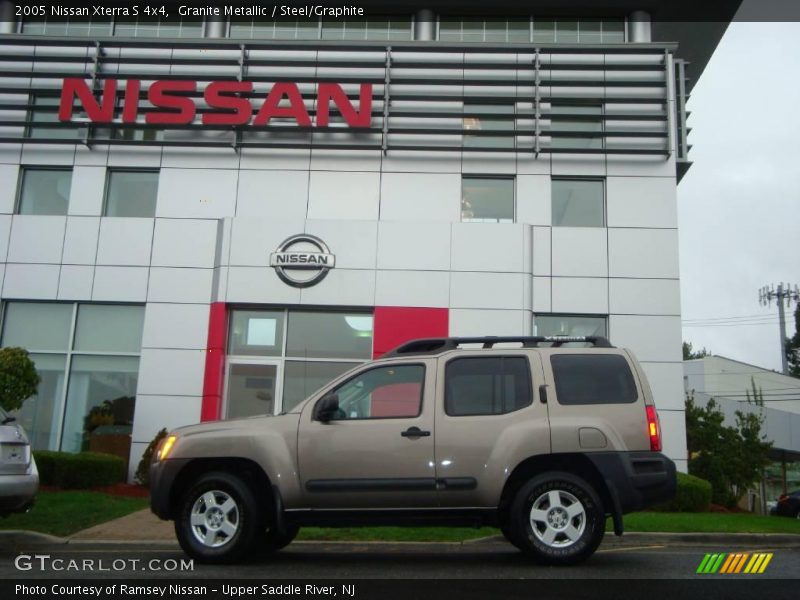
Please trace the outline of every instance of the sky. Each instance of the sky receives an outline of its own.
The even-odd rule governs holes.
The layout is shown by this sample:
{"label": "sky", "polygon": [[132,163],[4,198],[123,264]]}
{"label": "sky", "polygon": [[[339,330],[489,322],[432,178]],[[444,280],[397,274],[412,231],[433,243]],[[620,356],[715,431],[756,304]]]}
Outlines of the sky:
{"label": "sky", "polygon": [[[766,307],[759,304],[759,288],[781,282],[800,285],[800,69],[800,23],[732,22],[692,92],[688,105],[692,167],[678,186],[678,197],[683,340],[691,342],[696,350],[704,347],[714,354],[779,371],[781,367],[778,309],[774,302]],[[794,333],[794,304],[786,310],[788,334]]]}

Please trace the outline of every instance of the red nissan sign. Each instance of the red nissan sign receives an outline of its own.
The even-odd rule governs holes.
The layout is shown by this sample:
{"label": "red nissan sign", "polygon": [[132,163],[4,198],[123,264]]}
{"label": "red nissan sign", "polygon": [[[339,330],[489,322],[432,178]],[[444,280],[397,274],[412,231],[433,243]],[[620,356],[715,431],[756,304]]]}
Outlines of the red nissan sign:
{"label": "red nissan sign", "polygon": [[[293,119],[299,127],[328,126],[330,119],[330,104],[335,104],[347,125],[353,128],[367,128],[371,125],[372,84],[361,83],[357,110],[352,104],[339,83],[318,83],[316,123],[312,123],[297,84],[290,82],[278,82],[273,84],[260,106],[254,106],[250,99],[240,95],[253,92],[253,83],[246,81],[215,81],[208,84],[202,92],[206,105],[215,110],[202,114],[202,123],[209,125],[241,125],[266,126],[273,117]],[[158,80],[149,85],[147,100],[155,107],[168,110],[147,112],[143,122],[150,124],[191,124],[196,116],[196,101],[185,93],[198,91],[198,83],[194,81],[170,80]],[[106,79],[100,103],[85,80],[78,78],[64,78],[58,116],[60,121],[71,121],[76,97],[90,121],[96,123],[112,123],[115,117],[118,80]],[[129,79],[125,83],[121,123],[135,123],[138,115],[141,80]]]}

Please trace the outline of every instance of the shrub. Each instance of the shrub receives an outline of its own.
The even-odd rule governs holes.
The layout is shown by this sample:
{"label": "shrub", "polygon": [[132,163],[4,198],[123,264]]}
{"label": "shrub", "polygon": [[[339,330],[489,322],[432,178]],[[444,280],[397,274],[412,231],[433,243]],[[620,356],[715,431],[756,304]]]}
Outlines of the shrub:
{"label": "shrub", "polygon": [[87,489],[112,485],[123,482],[125,478],[125,461],[120,457],[112,455],[92,452],[72,453],[48,451],[35,451],[34,456],[39,471],[41,484],[70,489]]}
{"label": "shrub", "polygon": [[8,347],[0,349],[0,407],[8,411],[18,410],[26,399],[36,394],[40,378],[34,363],[26,350],[16,347]]}
{"label": "shrub", "polygon": [[671,512],[704,512],[708,510],[711,501],[712,493],[712,485],[707,481],[698,477],[680,472],[677,472],[677,491],[676,495],[670,502],[654,506],[652,510]]}
{"label": "shrub", "polygon": [[163,427],[156,435],[145,450],[139,463],[136,470],[135,479],[139,484],[149,488],[149,469],[152,457],[161,440],[167,436],[167,429]]}

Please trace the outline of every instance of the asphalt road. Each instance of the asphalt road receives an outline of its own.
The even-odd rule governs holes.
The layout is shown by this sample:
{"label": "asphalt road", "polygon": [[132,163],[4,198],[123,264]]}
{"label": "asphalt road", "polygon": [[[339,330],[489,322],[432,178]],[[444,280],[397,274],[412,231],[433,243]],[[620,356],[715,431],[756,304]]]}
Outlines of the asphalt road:
{"label": "asphalt road", "polygon": [[83,543],[6,546],[0,549],[0,580],[24,577],[29,580],[55,578],[61,579],[133,577],[183,579],[337,579],[562,579],[566,577],[577,579],[678,579],[734,577],[721,575],[696,575],[695,571],[707,552],[773,552],[774,556],[764,574],[734,576],[765,579],[800,579],[800,542],[776,547],[763,544],[727,546],[662,542],[658,540],[638,540],[636,544],[612,541],[604,544],[590,560],[579,566],[564,568],[545,567],[532,563],[502,539],[495,538],[462,544],[358,543],[296,542],[280,552],[272,555],[255,555],[245,564],[230,566],[214,566],[195,563],[192,569],[172,570],[187,558],[173,545],[134,545]]}

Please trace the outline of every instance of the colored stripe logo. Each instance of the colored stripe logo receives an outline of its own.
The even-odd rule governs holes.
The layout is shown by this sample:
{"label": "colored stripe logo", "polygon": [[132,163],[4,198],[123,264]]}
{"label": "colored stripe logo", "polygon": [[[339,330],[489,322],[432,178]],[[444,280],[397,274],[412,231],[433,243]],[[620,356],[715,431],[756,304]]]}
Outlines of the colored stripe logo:
{"label": "colored stripe logo", "polygon": [[701,574],[760,574],[765,572],[767,566],[773,557],[773,553],[715,553],[711,554],[706,554],[695,572]]}

